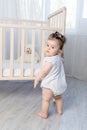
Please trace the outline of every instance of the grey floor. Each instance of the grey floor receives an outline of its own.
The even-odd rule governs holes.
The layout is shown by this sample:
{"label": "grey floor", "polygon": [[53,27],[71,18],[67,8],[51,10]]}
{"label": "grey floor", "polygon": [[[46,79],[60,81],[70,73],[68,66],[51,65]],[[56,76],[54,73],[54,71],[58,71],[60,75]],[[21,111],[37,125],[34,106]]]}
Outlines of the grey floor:
{"label": "grey floor", "polygon": [[87,82],[86,82],[71,78],[67,78],[68,87],[66,92],[63,95],[64,103],[63,112],[64,112],[62,116],[58,116],[56,113],[56,108],[54,103],[52,102],[51,101],[49,113],[49,118],[47,119],[42,119],[35,114],[40,110],[41,102],[41,90],[39,86],[35,89],[33,89],[33,81],[20,82],[10,81],[0,81],[0,130],[87,130]]}

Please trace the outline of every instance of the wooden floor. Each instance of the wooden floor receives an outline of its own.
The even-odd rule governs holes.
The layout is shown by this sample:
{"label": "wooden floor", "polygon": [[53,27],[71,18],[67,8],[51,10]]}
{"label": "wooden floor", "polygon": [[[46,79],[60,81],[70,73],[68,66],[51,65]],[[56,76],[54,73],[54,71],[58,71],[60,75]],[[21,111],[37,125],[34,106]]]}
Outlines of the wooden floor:
{"label": "wooden floor", "polygon": [[63,110],[64,112],[62,116],[58,116],[56,113],[56,108],[54,103],[52,101],[51,103],[49,113],[49,118],[47,119],[42,119],[35,114],[40,110],[41,102],[41,88],[39,87],[35,89],[33,89],[33,81],[20,82],[10,81],[0,81],[0,130],[86,130],[87,128],[87,82],[81,81],[71,78],[67,78],[68,87],[66,92],[63,94],[64,104]]}

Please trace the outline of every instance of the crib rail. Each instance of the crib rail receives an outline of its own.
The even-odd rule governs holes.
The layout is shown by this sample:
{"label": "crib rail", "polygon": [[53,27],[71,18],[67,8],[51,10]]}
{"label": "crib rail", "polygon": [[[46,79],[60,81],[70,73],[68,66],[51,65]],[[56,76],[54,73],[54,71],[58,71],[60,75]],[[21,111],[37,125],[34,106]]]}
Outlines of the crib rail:
{"label": "crib rail", "polygon": [[[32,79],[32,81],[35,77],[35,71],[34,73],[35,69],[34,69],[35,64],[35,60],[34,58],[35,52],[36,36],[38,30],[40,35],[42,32],[41,42],[41,46],[40,51],[42,52],[41,55],[41,59],[43,59],[44,55],[44,46],[46,39],[48,31],[50,34],[52,31],[56,31],[56,29],[54,28],[39,27],[19,25],[9,24],[0,24],[0,80],[27,80]],[[24,47],[26,42],[26,28],[29,31],[31,31],[31,41],[32,49],[31,62],[29,67],[30,71],[30,75],[26,76],[24,74]],[[16,60],[15,59],[14,53],[18,47],[19,45],[20,49],[18,49],[18,53],[17,58],[17,60],[20,55],[20,58],[18,62],[20,63],[20,68],[19,66],[20,71],[20,75],[16,76],[13,74],[15,73],[14,66]],[[5,75],[4,77],[4,62],[5,60],[9,60],[9,75],[7,76]],[[19,42],[17,42],[17,48],[13,47],[15,46],[15,29],[17,29],[18,33],[17,32],[18,36],[17,37]],[[9,48],[8,48],[10,53],[9,55],[9,59],[6,59],[6,49],[8,45],[9,43]],[[19,33],[19,29],[20,31],[20,36]],[[27,33],[28,35],[29,33],[29,32]],[[9,41],[8,39],[9,36]],[[6,36],[7,34],[7,38]],[[6,42],[7,41],[9,42]]]}
{"label": "crib rail", "polygon": [[61,32],[63,35],[65,33],[65,29],[66,19],[66,9],[67,8],[63,7],[62,8],[54,12],[48,16],[48,24],[50,27],[54,27],[58,29],[57,30]]}
{"label": "crib rail", "polygon": [[36,25],[40,27],[46,27],[47,25],[47,21],[31,20],[20,19],[10,18],[0,18],[0,23],[7,24],[12,24],[21,25],[32,26],[36,26]]}

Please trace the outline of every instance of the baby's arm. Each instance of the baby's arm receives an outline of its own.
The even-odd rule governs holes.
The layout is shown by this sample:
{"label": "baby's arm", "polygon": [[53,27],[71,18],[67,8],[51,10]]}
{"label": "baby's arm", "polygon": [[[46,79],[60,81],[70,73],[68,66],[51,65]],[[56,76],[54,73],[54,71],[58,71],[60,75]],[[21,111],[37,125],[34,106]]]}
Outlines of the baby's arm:
{"label": "baby's arm", "polygon": [[52,63],[48,62],[45,62],[45,64],[39,72],[36,77],[34,83],[34,88],[36,88],[36,87],[40,80],[41,80],[48,74],[52,67]]}

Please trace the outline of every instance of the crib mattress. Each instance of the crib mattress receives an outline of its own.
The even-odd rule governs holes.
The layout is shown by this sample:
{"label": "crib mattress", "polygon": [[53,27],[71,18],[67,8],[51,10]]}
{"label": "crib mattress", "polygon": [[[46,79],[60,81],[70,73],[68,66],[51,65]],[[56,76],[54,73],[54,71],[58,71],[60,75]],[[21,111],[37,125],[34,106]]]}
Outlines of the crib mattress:
{"label": "crib mattress", "polygon": [[[10,61],[9,60],[5,60],[3,63],[3,76],[5,77],[10,76],[10,66],[9,68],[10,64]],[[13,75],[16,76],[21,76],[20,62],[18,61],[14,61],[14,71]],[[26,77],[27,76],[31,76],[31,64],[29,63],[24,63],[24,76]],[[38,62],[39,63],[35,63],[34,68],[34,75],[36,75],[40,69],[40,63]]]}

